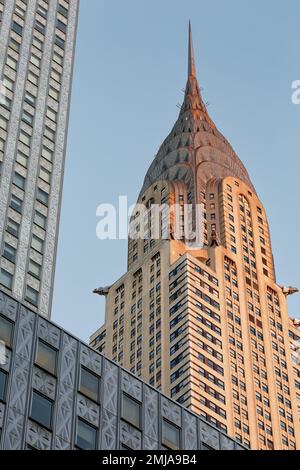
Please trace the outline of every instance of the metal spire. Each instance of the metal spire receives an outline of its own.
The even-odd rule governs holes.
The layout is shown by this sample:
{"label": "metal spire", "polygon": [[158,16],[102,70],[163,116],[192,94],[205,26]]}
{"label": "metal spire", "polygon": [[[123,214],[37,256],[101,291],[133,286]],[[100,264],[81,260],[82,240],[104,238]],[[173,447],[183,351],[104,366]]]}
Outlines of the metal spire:
{"label": "metal spire", "polygon": [[193,42],[192,35],[191,23],[189,20],[189,37],[188,56],[188,76],[192,76],[196,78],[196,70],[194,54]]}

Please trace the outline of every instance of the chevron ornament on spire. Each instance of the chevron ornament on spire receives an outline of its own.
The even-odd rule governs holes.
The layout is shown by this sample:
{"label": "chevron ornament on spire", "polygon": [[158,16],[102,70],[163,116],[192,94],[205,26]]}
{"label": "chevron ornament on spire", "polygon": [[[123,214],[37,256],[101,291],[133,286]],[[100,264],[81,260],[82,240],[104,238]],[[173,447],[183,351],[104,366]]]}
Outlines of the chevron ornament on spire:
{"label": "chevron ornament on spire", "polygon": [[197,172],[197,182],[193,180],[193,184],[189,182],[188,178],[196,170],[193,166],[184,183],[194,192],[197,188],[205,188],[207,178],[211,177],[212,171],[219,177],[226,175],[234,175],[245,182],[255,191],[245,168],[227,140],[218,130],[210,117],[203,99],[197,78],[196,65],[192,34],[191,22],[189,20],[188,29],[188,70],[183,102],[180,108],[179,115],[171,131],[160,147],[154,160],[148,169],[140,195],[141,195],[156,181],[165,179],[169,181],[184,179],[182,175],[187,167],[187,162],[190,164],[196,160],[202,164],[201,170],[206,167],[208,171]]}

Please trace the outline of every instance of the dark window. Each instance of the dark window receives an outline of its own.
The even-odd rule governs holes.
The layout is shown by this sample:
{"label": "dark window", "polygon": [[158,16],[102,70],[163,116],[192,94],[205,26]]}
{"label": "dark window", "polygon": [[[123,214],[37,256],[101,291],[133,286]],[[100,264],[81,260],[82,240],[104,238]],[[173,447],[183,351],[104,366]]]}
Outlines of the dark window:
{"label": "dark window", "polygon": [[43,252],[44,242],[43,240],[38,237],[34,235],[32,237],[32,242],[31,244],[32,248],[41,253]]}
{"label": "dark window", "polygon": [[167,421],[163,419],[162,424],[162,443],[170,449],[179,449],[180,445],[180,431],[178,427]]}
{"label": "dark window", "polygon": [[41,273],[41,266],[37,263],[30,259],[29,262],[28,269],[28,273],[30,274],[38,279],[40,279]]}
{"label": "dark window", "polygon": [[6,347],[12,347],[12,339],[13,327],[13,323],[8,320],[2,316],[0,314],[0,340],[4,342]]}
{"label": "dark window", "polygon": [[43,7],[40,5],[38,5],[37,10],[38,13],[45,18],[47,17],[47,10]]}
{"label": "dark window", "polygon": [[120,443],[120,450],[126,450],[124,451],[132,450],[132,448],[127,445],[123,444],[125,443]]}
{"label": "dark window", "polygon": [[16,237],[18,237],[19,228],[19,224],[11,219],[8,219],[7,224],[7,232],[8,232]]}
{"label": "dark window", "polygon": [[44,229],[46,228],[46,217],[42,214],[39,212],[37,211],[35,212],[34,221],[36,224]]}
{"label": "dark window", "polygon": [[99,385],[100,381],[98,377],[97,376],[86,369],[82,367],[81,369],[80,386],[80,392],[97,402],[99,398]]}
{"label": "dark window", "polygon": [[56,36],[55,40],[55,44],[62,49],[66,48],[65,47],[65,43],[60,37]]}
{"label": "dark window", "polygon": [[20,48],[20,44],[12,38],[10,38],[9,46],[14,50],[14,51],[19,52]]}
{"label": "dark window", "polygon": [[21,213],[22,209],[22,200],[20,199],[14,195],[12,195],[11,198],[10,207],[17,211],[17,212]]}
{"label": "dark window", "polygon": [[38,299],[39,293],[34,289],[29,286],[26,287],[26,292],[25,299],[32,304],[36,306],[38,305]]}
{"label": "dark window", "polygon": [[31,105],[31,106],[35,106],[36,98],[32,94],[27,91],[25,93],[24,101]]}
{"label": "dark window", "polygon": [[31,413],[30,417],[40,424],[50,429],[51,425],[52,413],[52,409],[53,405],[51,401],[37,392],[33,391]]}
{"label": "dark window", "polygon": [[16,254],[16,249],[7,243],[5,243],[4,246],[3,252],[3,256],[7,259],[12,262],[15,262]]}
{"label": "dark window", "polygon": [[38,342],[36,361],[38,365],[52,374],[55,374],[56,370],[57,351],[49,345],[44,342],[40,340]]}
{"label": "dark window", "polygon": [[18,173],[15,173],[13,179],[13,183],[18,187],[23,190],[24,190],[25,186],[25,178]]}
{"label": "dark window", "polygon": [[126,421],[139,428],[140,427],[140,423],[141,405],[135,400],[127,395],[123,393],[122,402],[122,418],[126,420]]}
{"label": "dark window", "polygon": [[32,114],[27,112],[28,111],[23,110],[22,119],[25,122],[31,126],[33,125],[33,116]]}
{"label": "dark window", "polygon": [[58,20],[57,19],[56,26],[57,28],[64,33],[66,33],[67,28],[65,24],[62,21]]}
{"label": "dark window", "polygon": [[11,274],[5,270],[1,269],[0,272],[0,284],[1,284],[7,288],[10,289],[12,288],[12,274]]}
{"label": "dark window", "polygon": [[20,25],[16,22],[14,21],[12,25],[12,30],[16,33],[20,35],[22,35],[22,33],[23,29],[21,25]]}
{"label": "dark window", "polygon": [[5,399],[6,390],[7,378],[7,373],[3,372],[5,371],[0,370],[0,400],[4,401]]}
{"label": "dark window", "polygon": [[214,450],[214,448],[206,444],[202,443],[202,450]]}
{"label": "dark window", "polygon": [[41,33],[41,34],[45,34],[45,27],[40,21],[36,20],[35,23],[35,29]]}
{"label": "dark window", "polygon": [[46,205],[48,204],[48,200],[49,196],[46,192],[39,188],[38,189],[37,196],[37,200]]}
{"label": "dark window", "polygon": [[59,4],[58,7],[58,12],[67,18],[68,16],[68,10],[66,8]]}
{"label": "dark window", "polygon": [[96,447],[96,440],[97,432],[96,428],[95,428],[84,421],[80,419],[78,419],[76,444],[80,449],[91,450],[95,449]]}

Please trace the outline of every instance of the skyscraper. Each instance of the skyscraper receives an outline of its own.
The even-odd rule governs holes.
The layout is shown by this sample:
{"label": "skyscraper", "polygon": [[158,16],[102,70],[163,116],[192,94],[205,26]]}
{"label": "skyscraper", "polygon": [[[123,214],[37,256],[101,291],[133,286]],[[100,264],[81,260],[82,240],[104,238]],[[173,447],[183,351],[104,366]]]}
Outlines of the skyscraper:
{"label": "skyscraper", "polygon": [[74,51],[79,0],[0,0],[0,75],[2,87],[0,114],[0,279],[1,287],[18,299],[26,301],[46,316],[50,316],[57,242],[58,228],[63,177]]}
{"label": "skyscraper", "polygon": [[[218,130],[208,113],[197,82],[192,37],[190,28],[189,41],[188,75],[183,104],[174,127],[161,146],[146,175],[138,202],[146,207],[141,217],[140,206],[132,216],[133,234],[143,228],[146,235],[141,238],[130,236],[128,248],[128,272],[110,287],[99,289],[98,293],[106,295],[105,324],[91,336],[91,345],[207,420],[239,441],[254,449],[300,449],[300,435],[295,376],[298,368],[294,367],[289,332],[290,325],[286,299],[295,289],[281,287],[276,281],[268,222],[265,211],[245,168],[227,140]],[[169,207],[169,212],[162,209],[153,223],[152,212],[155,205]],[[203,232],[203,246],[190,238],[191,228],[198,235]],[[188,217],[186,206],[190,208],[192,217]],[[161,237],[154,236],[158,229]]]}

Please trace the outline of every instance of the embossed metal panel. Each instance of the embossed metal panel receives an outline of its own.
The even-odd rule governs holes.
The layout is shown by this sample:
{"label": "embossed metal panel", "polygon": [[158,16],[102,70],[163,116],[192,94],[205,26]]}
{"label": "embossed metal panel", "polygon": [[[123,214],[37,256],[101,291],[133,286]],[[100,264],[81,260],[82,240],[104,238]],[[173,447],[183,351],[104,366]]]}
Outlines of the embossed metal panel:
{"label": "embossed metal panel", "polygon": [[195,450],[198,448],[197,433],[197,421],[196,417],[187,411],[183,411],[183,448],[186,450]]}
{"label": "embossed metal panel", "polygon": [[103,407],[112,413],[116,415],[118,411],[117,408],[118,402],[117,404],[118,390],[118,367],[114,364],[108,360],[104,360],[104,367],[103,390],[103,394],[102,398],[103,402]]}
{"label": "embossed metal panel", "polygon": [[134,450],[141,450],[141,432],[131,426],[127,423],[121,421],[120,426],[120,443],[121,443]]}
{"label": "embossed metal panel", "polygon": [[161,398],[161,408],[162,416],[164,417],[178,426],[181,426],[181,407],[174,402],[170,400],[163,396]]}
{"label": "embossed metal panel", "polygon": [[[244,448],[177,403],[162,395],[152,387],[107,359],[100,354],[47,320],[0,292],[0,307],[7,317],[15,322],[15,339],[12,351],[7,349],[7,363],[0,367],[8,372],[7,404],[0,403],[0,425],[2,429],[0,446],[4,449],[21,449],[26,448],[66,450],[75,448],[77,419],[79,417],[97,429],[97,448],[105,450],[119,449],[122,445],[135,450],[143,449],[152,450],[161,449],[160,432],[163,417],[180,428],[183,448],[189,450],[198,450],[203,443],[215,449]],[[30,419],[30,405],[33,388],[53,402],[52,430],[47,429]],[[57,378],[34,364],[39,337],[58,350]],[[100,403],[96,403],[79,392],[79,378],[81,364],[101,378]],[[139,429],[122,420],[121,415],[121,395],[123,391],[141,403],[142,413],[141,425]]]}

